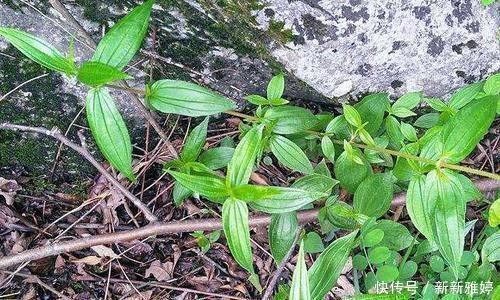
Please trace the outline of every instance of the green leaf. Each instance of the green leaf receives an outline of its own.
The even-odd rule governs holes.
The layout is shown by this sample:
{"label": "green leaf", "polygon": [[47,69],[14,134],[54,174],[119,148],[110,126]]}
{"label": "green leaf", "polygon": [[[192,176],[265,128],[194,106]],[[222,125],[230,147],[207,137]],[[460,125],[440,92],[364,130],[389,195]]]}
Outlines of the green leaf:
{"label": "green leaf", "polygon": [[302,189],[287,187],[270,186],[248,185],[241,185],[239,186],[233,187],[233,195],[237,198],[250,203],[253,208],[260,211],[270,213],[284,213],[294,211],[300,209],[301,207],[327,195],[323,192],[309,191]]}
{"label": "green leaf", "polygon": [[496,114],[495,109],[500,96],[487,96],[476,100],[463,107],[456,115],[449,119],[443,127],[442,136],[442,141],[444,145],[444,155],[449,163],[458,163],[469,155],[486,133],[494,120]]}
{"label": "green leaf", "polygon": [[210,90],[193,83],[176,80],[160,80],[149,86],[146,98],[148,105],[161,112],[166,113],[173,113],[192,117],[205,116],[220,113],[234,108],[234,103],[229,99]]}
{"label": "green leaf", "polygon": [[298,189],[301,189],[312,192],[319,192],[327,194],[330,194],[332,189],[338,182],[338,181],[331,178],[331,176],[327,176],[319,174],[311,174],[298,179],[294,182],[290,187]]}
{"label": "green leaf", "polygon": [[445,266],[444,261],[441,257],[442,256],[434,255],[432,256],[431,256],[429,260],[429,264],[431,268],[434,272],[440,273],[440,272],[444,271]]}
{"label": "green leaf", "polygon": [[449,109],[447,105],[441,100],[437,98],[425,98],[424,101],[430,105],[433,109],[440,112],[445,111]]}
{"label": "green leaf", "polygon": [[321,146],[322,152],[325,158],[326,158],[332,162],[335,162],[335,148],[333,143],[330,137],[326,136],[324,136],[321,141]]}
{"label": "green leaf", "polygon": [[360,271],[362,271],[368,266],[368,262],[365,256],[360,254],[356,254],[358,255],[353,256],[352,263],[353,261],[353,267]]}
{"label": "green leaf", "polygon": [[355,108],[350,105],[346,104],[343,105],[343,110],[344,116],[347,122],[351,125],[357,128],[361,127],[362,126],[362,122],[361,117]]}
{"label": "green leaf", "polygon": [[78,70],[77,79],[82,83],[89,86],[100,86],[107,83],[119,80],[125,79],[129,79],[132,77],[127,74],[111,66],[98,62],[85,62]]}
{"label": "green leaf", "polygon": [[382,240],[379,245],[381,246],[385,246],[391,250],[400,251],[409,247],[413,241],[413,236],[405,226],[399,223],[395,222],[391,220],[382,220],[375,224],[372,228],[372,230],[379,229],[383,231],[384,235]]}
{"label": "green leaf", "polygon": [[401,126],[399,122],[396,118],[392,116],[388,116],[385,121],[385,128],[390,141],[395,146],[399,149],[404,140],[404,137],[401,131]]}
{"label": "green leaf", "polygon": [[120,70],[128,64],[140,47],[147,31],[151,11],[154,1],[150,0],[134,9],[114,25],[104,36],[99,43],[92,58],[92,61],[97,61],[116,68]]}
{"label": "green leaf", "polygon": [[214,175],[195,175],[187,174],[170,170],[165,171],[173,176],[178,182],[186,188],[192,191],[209,198],[217,198],[226,197],[229,195],[223,178],[212,176]]}
{"label": "green leaf", "polygon": [[393,195],[393,185],[389,174],[378,173],[366,177],[359,185],[354,194],[353,206],[356,211],[365,215],[376,218],[380,217],[387,212],[390,207]]}
{"label": "green leaf", "polygon": [[498,73],[490,76],[486,81],[484,85],[484,92],[488,95],[496,95],[500,93],[500,73]]}
{"label": "green leaf", "polygon": [[413,142],[417,141],[417,134],[415,128],[411,125],[407,123],[401,122],[401,131],[403,135],[408,141]]}
{"label": "green leaf", "polygon": [[320,255],[309,270],[308,273],[311,296],[311,299],[316,300],[321,300],[334,286],[346,262],[350,252],[354,246],[354,241],[358,232],[357,230],[349,234],[336,240],[329,245]]}
{"label": "green leaf", "polygon": [[484,243],[481,251],[481,255],[483,264],[487,262],[493,263],[499,261],[500,261],[500,231],[496,231],[496,232],[486,239]]}
{"label": "green leaf", "polygon": [[500,225],[500,198],[495,201],[492,204],[489,209],[488,218],[488,222],[491,227],[498,227],[496,226]]}
{"label": "green leaf", "polygon": [[175,206],[177,206],[177,207],[181,205],[185,199],[191,196],[193,192],[189,189],[185,188],[179,181],[175,182],[172,194]]}
{"label": "green leaf", "polygon": [[364,129],[368,131],[371,135],[375,135],[378,131],[382,124],[386,108],[386,107],[390,106],[389,101],[389,95],[386,93],[377,93],[366,96],[359,102],[354,105],[354,107],[359,113],[363,122],[369,122],[365,125]]}
{"label": "green leaf", "polygon": [[356,157],[360,157],[363,163],[362,165],[357,163],[353,158],[349,156],[347,152],[345,151],[339,156],[334,166],[334,170],[335,176],[340,182],[341,187],[345,188],[349,193],[354,193],[360,183],[369,175],[373,173],[371,167],[364,157],[359,149],[352,149],[356,155]]}
{"label": "green leaf", "polygon": [[328,166],[327,165],[325,159],[322,159],[314,168],[314,172],[317,174],[325,176],[331,178],[332,176]]}
{"label": "green leaf", "polygon": [[291,106],[279,106],[269,108],[265,113],[264,118],[273,122],[275,124],[272,128],[272,132],[279,134],[291,134],[303,132],[315,126],[318,122],[317,118],[312,114],[310,110],[299,107]]}
{"label": "green leaf", "polygon": [[99,89],[91,89],[88,93],[86,100],[86,111],[88,123],[97,144],[101,152],[109,163],[129,179],[134,182],[135,178],[132,167],[132,148],[129,134],[124,121],[107,89],[101,88]]}
{"label": "green leaf", "polygon": [[219,147],[217,148],[212,148],[205,151],[199,156],[199,161],[205,165],[210,169],[215,170],[223,168],[227,166],[233,156],[235,149],[230,147]]}
{"label": "green leaf", "polygon": [[367,232],[363,238],[363,243],[364,247],[373,247],[377,245],[383,240],[384,236],[384,231],[380,229],[372,229],[368,232]]}
{"label": "green leaf", "polygon": [[452,96],[448,104],[448,106],[454,110],[459,110],[473,100],[483,89],[484,82],[477,82],[460,89]]}
{"label": "green leaf", "polygon": [[414,127],[424,128],[428,129],[437,125],[439,121],[440,115],[439,113],[429,113],[421,116],[414,122]]}
{"label": "green leaf", "polygon": [[315,232],[309,232],[304,238],[303,240],[304,244],[304,249],[306,253],[319,253],[323,251],[324,250],[324,246],[321,237]]}
{"label": "green leaf", "polygon": [[431,216],[435,206],[436,198],[430,196],[438,192],[435,183],[435,172],[426,177],[421,174],[410,181],[407,192],[406,206],[410,217],[414,226],[431,242],[434,240],[432,226],[432,222],[429,216]]}
{"label": "green leaf", "polygon": [[206,141],[208,126],[209,117],[206,117],[200,124],[193,129],[187,138],[182,151],[180,154],[180,157],[183,162],[190,162],[195,161],[198,157]]}
{"label": "green leaf", "polygon": [[283,74],[279,74],[279,75],[274,76],[270,81],[267,87],[267,99],[270,100],[278,99],[282,97],[284,89],[284,78]]}
{"label": "green leaf", "polygon": [[306,174],[310,174],[314,171],[312,166],[309,160],[304,152],[295,143],[288,139],[282,136],[278,135],[272,135],[269,141],[271,143],[269,144],[272,152],[280,162],[285,166],[293,170]]}
{"label": "green leaf", "polygon": [[410,110],[416,107],[420,102],[422,98],[422,92],[409,92],[400,97],[392,106],[393,111],[394,110],[398,110],[401,108],[405,108],[406,110]]}
{"label": "green leaf", "polygon": [[304,257],[304,243],[305,242],[301,241],[295,271],[294,269],[290,291],[290,295],[289,300],[310,300],[311,298],[307,268]]}
{"label": "green leaf", "polygon": [[483,193],[481,193],[477,187],[469,178],[462,174],[456,174],[456,175],[460,182],[462,186],[462,188],[463,198],[467,201],[478,200],[484,197]]}
{"label": "green leaf", "polygon": [[244,97],[245,100],[255,105],[267,105],[269,104],[269,100],[259,95],[251,95]]}
{"label": "green leaf", "polygon": [[250,241],[250,231],[248,223],[248,211],[247,204],[243,201],[231,198],[224,202],[222,210],[223,229],[227,240],[228,245],[232,255],[238,263],[241,266],[249,272],[253,274],[254,272],[252,251]]}
{"label": "green leaf", "polygon": [[436,173],[434,180],[437,187],[437,193],[432,196],[436,197],[435,204],[435,208],[431,218],[432,222],[433,237],[443,258],[448,262],[450,268],[456,279],[458,278],[459,268],[464,246],[464,235],[466,202],[463,198],[462,190],[460,182],[456,176],[450,171],[444,170],[439,173],[436,171],[431,171],[428,176],[434,177],[431,173]]}
{"label": "green leaf", "polygon": [[378,280],[384,282],[390,282],[394,281],[398,278],[399,274],[399,271],[397,267],[393,265],[385,265],[378,268],[377,273],[376,275]]}
{"label": "green leaf", "polygon": [[2,36],[16,48],[30,59],[43,66],[52,70],[64,73],[68,75],[74,75],[76,71],[73,64],[58,51],[57,49],[47,42],[32,35],[22,31],[12,28],[0,27],[0,36]]}
{"label": "green leaf", "polygon": [[332,205],[331,205],[326,208],[326,212],[328,220],[335,226],[341,229],[347,229],[352,230],[357,228],[360,226],[356,220],[358,214],[354,210],[350,205],[342,201],[338,201]]}
{"label": "green leaf", "polygon": [[295,237],[297,232],[298,226],[298,221],[297,216],[295,212],[288,212],[290,213],[273,214],[271,217],[271,222],[269,228],[269,244],[272,256],[273,256],[275,261],[279,265],[288,252],[291,247],[294,246]]}
{"label": "green leaf", "polygon": [[392,114],[400,118],[404,118],[417,115],[417,114],[408,109],[404,107],[398,107],[392,109]]}
{"label": "green leaf", "polygon": [[232,158],[228,165],[227,176],[228,183],[232,186],[242,185],[247,183],[251,175],[261,145],[263,126],[253,127],[253,128],[245,134],[236,148]]}
{"label": "green leaf", "polygon": [[381,264],[388,260],[390,257],[391,253],[389,249],[387,247],[383,246],[379,246],[372,249],[368,254],[368,258],[371,264]]}
{"label": "green leaf", "polygon": [[399,274],[400,278],[404,280],[408,280],[412,278],[416,273],[418,269],[418,267],[417,263],[411,260],[405,262],[401,269],[401,273]]}
{"label": "green leaf", "polygon": [[492,4],[497,0],[481,0],[481,4],[485,6],[487,6]]}

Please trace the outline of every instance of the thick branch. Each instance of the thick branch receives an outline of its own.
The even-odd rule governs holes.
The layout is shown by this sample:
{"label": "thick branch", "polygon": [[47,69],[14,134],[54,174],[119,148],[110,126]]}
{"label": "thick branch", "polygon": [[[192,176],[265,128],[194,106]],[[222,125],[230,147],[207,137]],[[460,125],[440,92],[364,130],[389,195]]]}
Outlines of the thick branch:
{"label": "thick branch", "polygon": [[53,137],[80,154],[88,161],[102,174],[106,177],[106,179],[122,192],[141,212],[143,212],[146,219],[151,222],[157,221],[156,217],[146,205],[136,197],[126,188],[112,175],[89,153],[86,148],[82,147],[71,141],[56,128],[49,130],[45,128],[17,125],[5,123],[0,124],[0,129],[38,133]]}
{"label": "thick branch", "polygon": [[[174,233],[178,233],[198,231],[212,231],[222,229],[221,219],[217,218],[204,219],[180,221],[165,223],[157,223],[136,229],[120,232],[87,237],[70,241],[55,243],[29,250],[24,251],[15,255],[0,258],[0,269],[4,269],[11,266],[30,261],[83,249],[98,245],[109,244],[128,241],[136,239],[142,239],[150,236]],[[298,219],[301,224],[312,222],[316,221],[319,209],[304,210],[297,213]],[[483,192],[487,192],[496,190],[500,188],[500,181],[485,179],[476,182],[477,187]],[[266,226],[271,222],[271,215],[258,215],[250,217],[249,224],[252,227]],[[394,205],[403,205],[405,200],[404,192],[396,195],[393,201]]]}

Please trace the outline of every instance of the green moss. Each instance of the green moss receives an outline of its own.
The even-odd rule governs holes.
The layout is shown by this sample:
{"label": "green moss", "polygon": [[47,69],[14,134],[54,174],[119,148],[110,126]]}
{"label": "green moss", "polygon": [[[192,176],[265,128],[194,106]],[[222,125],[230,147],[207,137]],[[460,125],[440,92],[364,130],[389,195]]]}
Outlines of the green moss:
{"label": "green moss", "polygon": [[[62,80],[59,74],[51,74],[24,86],[17,92],[0,103],[0,123],[5,122],[33,126],[40,126],[48,128],[57,127],[64,130],[68,127],[81,106],[75,96],[59,92]],[[44,178],[48,176],[53,164],[58,147],[58,142],[49,137],[18,132],[6,131],[0,131],[0,172],[11,170],[21,170],[31,176]],[[7,54],[15,57],[15,59],[0,60],[0,91],[9,91],[27,80],[50,71],[25,58],[15,49],[10,47],[6,50]],[[95,174],[95,170],[82,158],[76,153],[72,151],[65,151],[60,161],[57,175],[61,176],[66,183],[84,178],[91,174]],[[75,139],[75,135],[71,133],[70,138]]]}
{"label": "green moss", "polygon": [[294,36],[292,30],[290,29],[284,29],[284,27],[285,23],[282,21],[278,21],[272,20],[269,25],[268,32],[269,34],[277,39],[283,43],[285,43],[290,42],[294,40]]}

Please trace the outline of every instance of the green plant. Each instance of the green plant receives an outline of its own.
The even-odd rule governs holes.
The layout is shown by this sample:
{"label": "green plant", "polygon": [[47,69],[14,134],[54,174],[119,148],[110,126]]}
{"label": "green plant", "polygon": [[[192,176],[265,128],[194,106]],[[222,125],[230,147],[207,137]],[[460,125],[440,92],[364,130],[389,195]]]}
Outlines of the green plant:
{"label": "green plant", "polygon": [[[31,59],[50,69],[78,79],[90,88],[86,101],[87,119],[98,147],[110,164],[130,180],[135,179],[132,163],[132,147],[126,126],[107,88],[122,89],[144,95],[147,107],[161,112],[196,117],[224,113],[243,118],[240,128],[240,141],[235,147],[225,146],[204,150],[209,124],[208,116],[190,132],[179,158],[165,163],[165,171],[176,180],[173,195],[176,206],[193,193],[222,206],[223,231],[234,259],[250,274],[249,280],[260,290],[259,278],[254,270],[248,218],[250,209],[273,214],[269,234],[271,252],[278,265],[294,245],[294,237],[298,228],[297,211],[316,205],[321,207],[319,218],[322,228],[329,233],[347,229],[350,233],[333,241],[325,248],[317,233],[311,231],[301,242],[298,264],[290,288],[290,299],[321,299],[333,286],[351,252],[360,249],[354,257],[355,272],[364,272],[369,267],[363,288],[367,293],[376,281],[391,281],[413,277],[417,272],[418,264],[430,263],[419,272],[431,280],[439,272],[446,272],[446,278],[492,279],[493,262],[498,261],[498,231],[484,232],[481,238],[481,265],[464,250],[464,240],[467,230],[465,219],[466,202],[480,196],[472,181],[458,172],[463,172],[500,180],[499,175],[459,165],[473,150],[489,129],[500,107],[500,74],[492,75],[488,80],[470,85],[456,92],[447,104],[436,98],[426,98],[419,92],[405,94],[391,105],[387,93],[370,94],[353,106],[345,104],[341,115],[315,114],[307,109],[291,105],[283,97],[285,83],[283,75],[274,76],[267,88],[267,97],[251,95],[244,99],[257,106],[254,115],[246,115],[233,111],[234,103],[229,99],[197,84],[175,80],[161,80],[148,84],[144,90],[132,89],[110,83],[131,78],[121,70],[127,65],[139,48],[146,32],[153,1],[149,0],[118,22],[101,40],[91,60],[76,67],[71,50],[66,57],[48,43],[16,29],[0,28],[0,34]],[[273,156],[283,167],[302,176],[286,187],[249,184],[250,177],[263,158]],[[406,227],[393,221],[378,219],[386,214],[390,207],[394,191],[407,190],[407,207],[412,223],[426,239],[412,238]],[[434,110],[411,123],[416,107],[424,101]],[[322,252],[308,271],[303,252]],[[194,233],[204,252],[215,239]],[[338,198],[340,187],[353,195],[352,207]],[[498,204],[494,204],[490,210],[491,225],[498,226]],[[429,285],[420,287],[419,295],[426,295]],[[461,263],[467,255],[467,268]],[[334,176],[330,171],[332,163]]]}

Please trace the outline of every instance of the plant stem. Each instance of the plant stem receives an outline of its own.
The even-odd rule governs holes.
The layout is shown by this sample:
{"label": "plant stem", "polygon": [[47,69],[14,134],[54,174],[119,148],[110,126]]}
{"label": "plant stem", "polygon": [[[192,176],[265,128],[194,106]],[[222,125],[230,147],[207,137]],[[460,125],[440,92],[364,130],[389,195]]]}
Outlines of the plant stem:
{"label": "plant stem", "polygon": [[[372,145],[368,145],[351,142],[349,142],[353,145],[360,148],[368,149],[387,154],[417,161],[432,165],[477,175],[498,180],[500,181],[500,175],[459,165],[450,164],[442,161],[434,161],[434,160],[416,156],[411,154],[384,148]],[[235,111],[231,110],[224,112],[224,113],[241,118],[255,121],[259,120],[256,117]],[[114,85],[108,84],[107,87],[123,90],[134,93],[144,95],[146,91],[133,88]],[[332,139],[333,142],[340,145],[343,145],[343,141]],[[320,134],[322,133],[316,132],[310,132],[316,134]]]}
{"label": "plant stem", "polygon": [[257,121],[258,119],[258,118],[246,114],[231,110],[227,111],[225,111],[226,114],[238,117],[245,119],[251,120],[253,121]]}
{"label": "plant stem", "polygon": [[146,93],[146,91],[141,89],[137,89],[135,88],[118,85],[111,84],[107,84],[104,86],[114,89],[121,90],[137,94],[141,95],[145,95]]}

